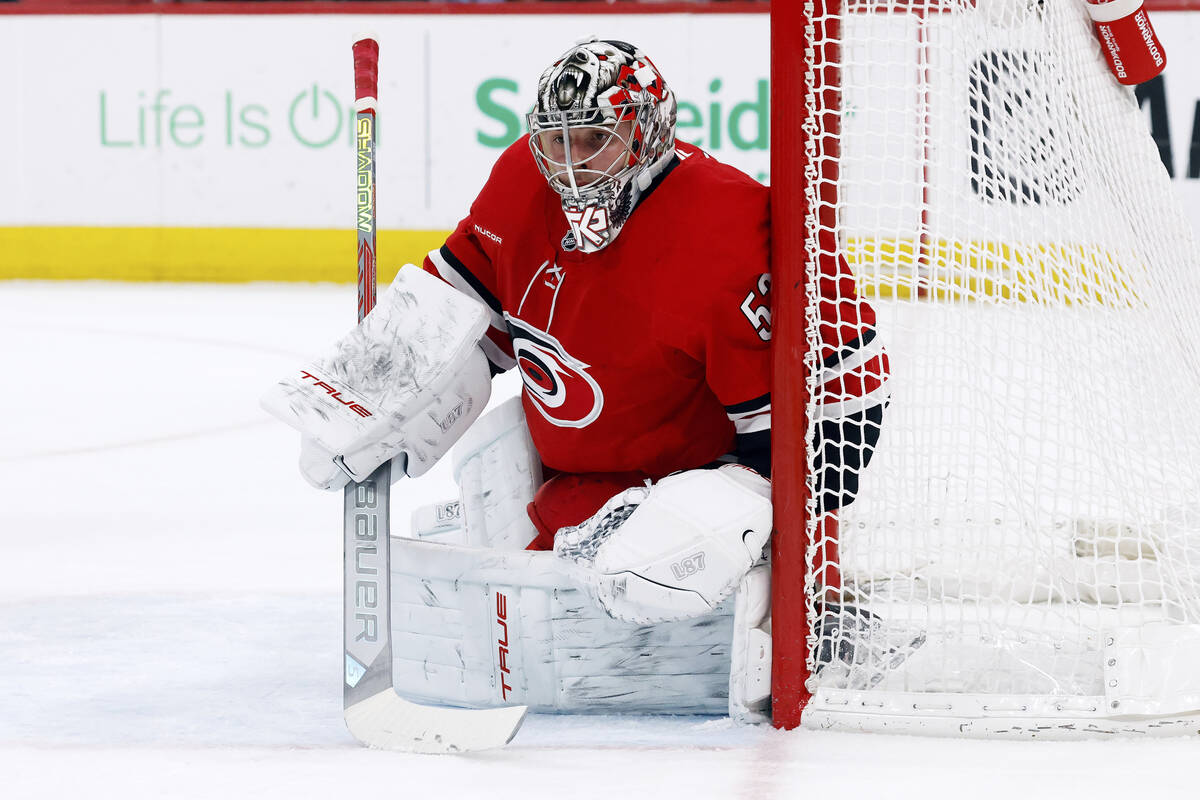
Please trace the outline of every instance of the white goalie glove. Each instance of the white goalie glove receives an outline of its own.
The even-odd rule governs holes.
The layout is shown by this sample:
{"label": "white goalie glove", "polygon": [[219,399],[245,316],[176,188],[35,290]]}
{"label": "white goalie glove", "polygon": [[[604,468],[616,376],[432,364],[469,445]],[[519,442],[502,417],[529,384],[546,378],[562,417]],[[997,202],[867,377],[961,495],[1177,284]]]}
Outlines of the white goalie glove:
{"label": "white goalie glove", "polygon": [[560,529],[555,539],[554,553],[578,567],[577,576],[608,614],[617,619],[642,624],[684,619],[708,613],[729,595],[755,563],[760,561],[772,528],[770,483],[751,469],[738,465],[727,465],[717,469],[699,469],[673,474],[650,486],[625,490],[608,501],[597,513],[578,526]]}
{"label": "white goalie glove", "polygon": [[428,470],[480,414],[490,397],[490,370],[478,343],[488,326],[487,308],[412,264],[403,266],[368,317],[335,344],[333,351],[279,382],[261,400],[264,408],[302,434],[300,467],[305,479],[318,488],[336,490],[351,480],[362,481],[383,462],[394,459],[399,472],[415,478]]}

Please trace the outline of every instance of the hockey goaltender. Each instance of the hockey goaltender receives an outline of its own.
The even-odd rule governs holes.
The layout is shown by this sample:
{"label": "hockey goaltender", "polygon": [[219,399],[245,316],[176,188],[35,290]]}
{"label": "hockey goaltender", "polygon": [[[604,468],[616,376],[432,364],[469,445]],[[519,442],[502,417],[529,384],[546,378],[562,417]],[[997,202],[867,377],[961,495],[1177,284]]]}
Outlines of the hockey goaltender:
{"label": "hockey goaltender", "polygon": [[[762,719],[769,705],[769,575],[763,555],[773,525],[770,492],[771,395],[768,189],[675,136],[676,99],[652,61],[636,47],[620,41],[593,40],[574,46],[542,73],[527,135],[503,152],[465,219],[420,268],[407,264],[371,314],[320,363],[340,388],[364,401],[342,421],[311,415],[297,424],[296,399],[318,389],[300,373],[274,411],[302,431],[301,471],[314,486],[334,491],[392,459],[394,475],[420,476],[450,448],[461,500],[419,511],[409,536],[394,541],[392,606],[396,689],[411,700],[466,707],[526,704],[534,711],[724,713],[746,720]],[[885,353],[874,332],[874,311],[854,298],[852,277],[842,261],[839,274],[821,276],[819,292],[842,300],[820,305],[838,318],[822,321],[821,380],[836,400],[820,410],[816,441],[818,504],[831,510],[851,501],[876,439],[887,400]],[[492,376],[516,367],[523,381],[523,393],[483,416]]]}

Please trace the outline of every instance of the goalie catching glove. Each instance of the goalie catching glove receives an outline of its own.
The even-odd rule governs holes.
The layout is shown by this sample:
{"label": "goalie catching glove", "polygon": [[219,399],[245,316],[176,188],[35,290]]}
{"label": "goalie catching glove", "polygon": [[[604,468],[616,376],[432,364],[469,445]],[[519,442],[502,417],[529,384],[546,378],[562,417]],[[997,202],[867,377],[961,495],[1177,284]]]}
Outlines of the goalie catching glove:
{"label": "goalie catching glove", "polygon": [[769,481],[747,467],[732,464],[715,469],[696,469],[673,474],[652,485],[630,488],[611,498],[597,513],[578,526],[560,529],[555,539],[554,554],[581,567],[576,576],[610,616],[620,620],[643,624],[685,619],[709,613],[729,595],[755,563],[760,561],[773,524]]}
{"label": "goalie catching glove", "polygon": [[362,481],[384,462],[395,458],[397,470],[413,478],[425,473],[480,415],[490,396],[490,369],[478,343],[488,326],[487,308],[414,265],[405,265],[365,319],[336,343],[332,351],[279,382],[262,399],[263,408],[301,433],[300,472],[315,487],[335,491],[351,480]]}

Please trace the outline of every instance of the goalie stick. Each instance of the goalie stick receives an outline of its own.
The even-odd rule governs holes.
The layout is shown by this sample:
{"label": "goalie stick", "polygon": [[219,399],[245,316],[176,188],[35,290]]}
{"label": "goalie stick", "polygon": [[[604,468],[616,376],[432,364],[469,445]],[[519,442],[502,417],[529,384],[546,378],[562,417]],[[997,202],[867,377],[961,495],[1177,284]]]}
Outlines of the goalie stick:
{"label": "goalie stick", "polygon": [[[347,484],[344,496],[344,720],[353,737],[369,747],[423,753],[459,752],[499,747],[511,740],[525,717],[525,706],[475,710],[424,706],[404,700],[394,692],[390,631],[390,463],[385,462],[363,482]],[[358,317],[360,323],[376,302],[376,241],[375,166],[378,42],[365,36],[354,43],[357,173]]]}

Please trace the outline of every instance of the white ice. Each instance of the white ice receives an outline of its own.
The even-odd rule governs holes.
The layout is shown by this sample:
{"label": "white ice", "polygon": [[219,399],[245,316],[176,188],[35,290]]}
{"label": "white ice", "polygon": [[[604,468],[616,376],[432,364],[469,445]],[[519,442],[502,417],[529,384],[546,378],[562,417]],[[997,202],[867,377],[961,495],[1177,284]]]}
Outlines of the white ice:
{"label": "white ice", "polygon": [[[363,750],[352,741],[341,721],[341,499],[307,488],[295,470],[296,436],[259,410],[256,399],[275,378],[320,350],[354,321],[353,287],[253,285],[243,286],[0,282],[0,755],[0,799],[23,798],[329,798],[362,795],[403,798],[748,798],[1144,798],[1196,796],[1200,775],[1200,738],[1072,743],[965,741],[740,727],[718,718],[532,717],[510,747],[481,755],[430,757]],[[414,505],[452,495],[452,484],[444,468],[422,480],[398,484],[393,493],[399,525]],[[505,398],[517,388],[506,375],[495,394]]]}

